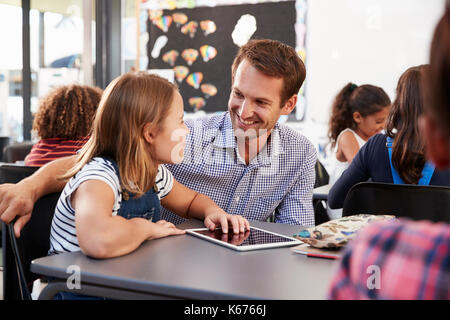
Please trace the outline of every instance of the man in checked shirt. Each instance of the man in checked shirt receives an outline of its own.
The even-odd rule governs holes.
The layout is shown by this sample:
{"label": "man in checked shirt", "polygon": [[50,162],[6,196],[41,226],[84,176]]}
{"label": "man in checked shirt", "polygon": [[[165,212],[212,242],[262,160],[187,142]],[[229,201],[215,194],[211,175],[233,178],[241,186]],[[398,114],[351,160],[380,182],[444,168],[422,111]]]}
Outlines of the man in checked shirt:
{"label": "man in checked shirt", "polygon": [[[185,121],[190,130],[187,138],[184,159],[181,164],[167,166],[177,181],[198,192],[211,197],[226,213],[242,215],[249,220],[265,221],[273,216],[275,222],[308,226],[314,226],[314,213],[312,203],[312,196],[315,174],[316,150],[310,141],[296,131],[278,123],[280,116],[290,114],[296,105],[298,93],[306,75],[305,66],[293,48],[275,40],[252,40],[240,48],[232,66],[232,85],[227,112],[195,121]],[[29,218],[35,199],[49,193],[60,191],[63,184],[54,178],[72,166],[74,162],[73,156],[55,161],[42,168],[32,176],[14,185],[0,186],[0,219],[8,223],[17,215],[21,216],[14,226],[17,235]],[[162,207],[161,218],[174,223],[183,221]],[[174,131],[173,139],[180,139]],[[176,147],[173,153],[174,157],[178,156]]]}

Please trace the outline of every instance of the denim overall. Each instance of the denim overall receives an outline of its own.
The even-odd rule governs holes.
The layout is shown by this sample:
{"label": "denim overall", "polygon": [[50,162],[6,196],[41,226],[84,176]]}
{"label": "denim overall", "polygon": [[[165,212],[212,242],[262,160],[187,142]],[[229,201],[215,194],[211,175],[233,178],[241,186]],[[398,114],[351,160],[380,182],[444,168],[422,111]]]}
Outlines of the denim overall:
{"label": "denim overall", "polygon": [[[127,219],[135,218],[137,217],[144,218],[153,222],[160,220],[160,213],[161,207],[159,198],[154,188],[152,188],[139,198],[135,198],[133,194],[130,193],[126,201],[123,193],[122,195],[122,199],[118,213],[121,216]],[[118,176],[120,182],[120,175],[118,166],[116,162],[112,159],[106,156],[105,159],[111,162]]]}
{"label": "denim overall", "polygon": [[[392,151],[393,139],[390,137],[386,137],[386,145],[388,149],[390,165],[394,184],[405,184],[401,178],[397,171],[394,167],[392,163]],[[429,185],[431,179],[435,169],[435,167],[432,163],[427,161],[424,166],[423,170],[422,171],[422,176],[419,181],[417,185]]]}
{"label": "denim overall", "polygon": [[[138,198],[134,198],[134,194],[130,194],[127,200],[124,199],[124,195],[122,195],[122,199],[118,213],[121,216],[128,219],[139,217],[155,222],[160,219],[160,211],[161,207],[159,198],[153,187],[152,189],[148,191],[142,196]],[[109,300],[102,297],[98,297],[79,294],[72,292],[63,292],[63,291],[56,294],[53,299],[56,300]],[[120,176],[119,169],[115,161],[109,157],[102,157],[111,162],[120,180]]]}

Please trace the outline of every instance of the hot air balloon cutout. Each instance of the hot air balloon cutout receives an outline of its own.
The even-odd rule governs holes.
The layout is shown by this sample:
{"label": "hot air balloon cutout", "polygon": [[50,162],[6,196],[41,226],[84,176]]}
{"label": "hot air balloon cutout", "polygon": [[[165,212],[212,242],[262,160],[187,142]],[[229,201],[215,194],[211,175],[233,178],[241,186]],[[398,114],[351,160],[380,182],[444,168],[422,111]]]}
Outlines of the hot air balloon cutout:
{"label": "hot air balloon cutout", "polygon": [[190,66],[194,63],[197,58],[199,53],[197,53],[199,52],[195,49],[190,48],[188,49],[183,50],[182,54],[182,58],[186,61],[189,66]]}
{"label": "hot air balloon cutout", "polygon": [[188,35],[192,38],[194,37],[198,27],[198,23],[195,21],[190,21],[190,22],[186,24],[181,28],[181,32],[184,34],[190,34]]}
{"label": "hot air balloon cutout", "polygon": [[216,23],[215,25],[214,21],[208,20],[202,20],[204,21],[200,21],[200,27],[203,31],[205,36],[209,35],[210,34],[215,32],[216,30]]}
{"label": "hot air balloon cutout", "polygon": [[156,18],[152,20],[153,24],[154,24],[164,32],[168,32],[168,30],[172,22],[172,16],[171,16],[165,15],[167,16],[161,16]]}
{"label": "hot air balloon cutout", "polygon": [[175,63],[175,62],[179,55],[179,52],[175,50],[171,50],[167,52],[162,56],[162,60],[167,63],[174,67]]}
{"label": "hot air balloon cutout", "polygon": [[179,28],[180,26],[185,24],[188,20],[188,17],[183,13],[174,13],[173,15],[172,13],[173,22],[175,22],[177,27]]}
{"label": "hot air balloon cutout", "polygon": [[163,15],[163,11],[161,10],[148,10],[149,16],[151,21],[152,21],[162,16]]}
{"label": "hot air balloon cutout", "polygon": [[200,89],[201,87],[201,91],[205,94],[205,96],[207,99],[212,96],[214,96],[216,95],[218,91],[216,87],[215,86],[211,84],[205,83],[206,84],[201,84]]}
{"label": "hot air balloon cutout", "polygon": [[196,89],[198,89],[203,79],[203,73],[201,72],[194,72],[187,77],[186,81],[188,84]]}
{"label": "hot air balloon cutout", "polygon": [[189,68],[185,66],[176,66],[175,68],[174,66],[174,71],[176,80],[180,83],[184,80],[189,73]]}
{"label": "hot air balloon cutout", "polygon": [[203,58],[204,62],[207,62],[212,59],[217,55],[217,50],[213,47],[209,45],[204,45],[200,47],[200,52]]}
{"label": "hot air balloon cutout", "polygon": [[192,97],[188,99],[189,104],[193,107],[196,111],[204,107],[206,103],[204,99],[205,98],[199,97]]}

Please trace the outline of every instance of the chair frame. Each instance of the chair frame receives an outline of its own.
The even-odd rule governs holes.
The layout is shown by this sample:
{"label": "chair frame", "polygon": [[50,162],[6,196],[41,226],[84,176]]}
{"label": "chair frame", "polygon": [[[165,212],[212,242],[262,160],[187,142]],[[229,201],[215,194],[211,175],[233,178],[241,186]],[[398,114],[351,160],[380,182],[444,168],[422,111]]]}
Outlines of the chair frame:
{"label": "chair frame", "polygon": [[353,186],[348,192],[343,205],[343,216],[347,216],[355,214],[390,214],[415,220],[429,220],[435,222],[445,222],[450,223],[450,187],[442,186],[403,185],[397,184],[373,182],[362,182]]}

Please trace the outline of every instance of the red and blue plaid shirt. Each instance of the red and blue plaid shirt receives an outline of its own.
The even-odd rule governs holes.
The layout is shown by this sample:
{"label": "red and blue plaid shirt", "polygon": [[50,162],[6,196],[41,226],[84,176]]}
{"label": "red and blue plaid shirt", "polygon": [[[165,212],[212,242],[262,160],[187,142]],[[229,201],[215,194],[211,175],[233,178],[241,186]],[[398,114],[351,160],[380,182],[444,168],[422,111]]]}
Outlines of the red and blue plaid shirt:
{"label": "red and blue plaid shirt", "polygon": [[339,269],[333,278],[329,292],[329,299],[390,299],[403,300],[436,299],[450,300],[450,225],[443,223],[433,223],[426,221],[415,222],[407,220],[400,220],[392,222],[375,223],[361,230],[358,235],[349,245],[340,262]]}

